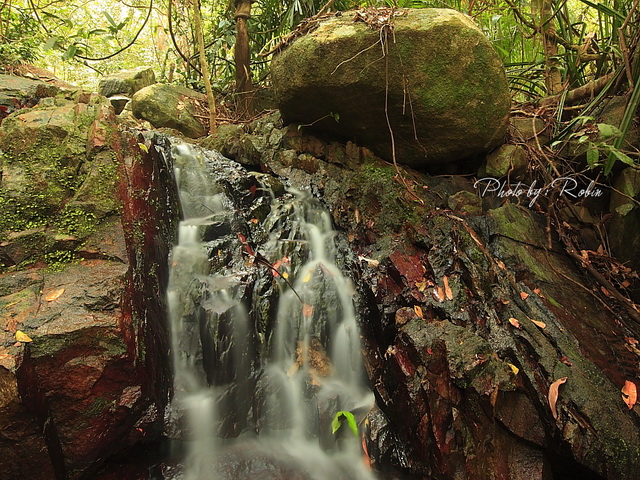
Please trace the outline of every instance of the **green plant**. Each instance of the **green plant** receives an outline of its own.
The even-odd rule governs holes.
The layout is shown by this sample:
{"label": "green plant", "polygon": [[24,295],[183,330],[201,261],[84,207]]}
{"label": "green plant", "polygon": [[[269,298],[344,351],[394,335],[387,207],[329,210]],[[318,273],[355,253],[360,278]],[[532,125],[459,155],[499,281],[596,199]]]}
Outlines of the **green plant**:
{"label": "green plant", "polygon": [[358,437],[358,427],[357,423],[353,414],[347,411],[338,411],[335,415],[332,421],[332,434],[334,434],[339,430],[343,423],[342,419],[345,419],[349,428],[356,437]]}

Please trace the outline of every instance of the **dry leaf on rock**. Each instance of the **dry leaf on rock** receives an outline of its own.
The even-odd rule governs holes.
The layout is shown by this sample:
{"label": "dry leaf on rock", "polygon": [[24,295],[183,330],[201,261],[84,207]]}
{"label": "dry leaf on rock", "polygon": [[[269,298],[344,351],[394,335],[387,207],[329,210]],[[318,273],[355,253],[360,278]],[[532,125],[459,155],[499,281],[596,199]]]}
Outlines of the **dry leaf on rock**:
{"label": "dry leaf on rock", "polygon": [[509,323],[516,328],[521,330],[522,328],[518,320],[513,317],[512,317],[508,319]]}
{"label": "dry leaf on rock", "polygon": [[544,329],[546,328],[546,324],[543,322],[531,319],[530,319],[535,325],[542,329]]}
{"label": "dry leaf on rock", "polygon": [[567,381],[568,377],[562,377],[552,383],[549,389],[548,397],[549,405],[553,416],[557,421],[557,413],[556,406],[558,398],[559,392],[559,387]]}
{"label": "dry leaf on rock", "polygon": [[449,285],[448,277],[444,275],[443,279],[444,285],[444,289],[446,296],[447,300],[453,300],[453,294],[452,290]]}
{"label": "dry leaf on rock", "polygon": [[304,303],[302,311],[304,318],[308,318],[312,316],[313,315],[314,307],[310,305]]}
{"label": "dry leaf on rock", "polygon": [[27,343],[32,342],[32,339],[22,331],[18,330],[15,334],[15,337],[18,342]]}
{"label": "dry leaf on rock", "polygon": [[51,292],[45,296],[45,300],[48,302],[52,302],[58,299],[65,292],[65,288],[63,287],[58,289]]}
{"label": "dry leaf on rock", "polygon": [[623,400],[630,410],[633,408],[637,401],[637,389],[635,383],[627,380],[626,379],[625,384],[621,390]]}

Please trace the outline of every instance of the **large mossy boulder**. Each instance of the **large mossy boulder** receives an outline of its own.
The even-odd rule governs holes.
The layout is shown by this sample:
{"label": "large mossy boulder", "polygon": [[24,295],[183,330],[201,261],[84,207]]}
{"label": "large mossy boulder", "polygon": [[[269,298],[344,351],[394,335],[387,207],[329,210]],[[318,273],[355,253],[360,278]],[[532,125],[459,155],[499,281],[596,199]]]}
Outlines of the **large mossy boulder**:
{"label": "large mossy boulder", "polygon": [[184,87],[164,84],[155,84],[146,87],[137,92],[132,99],[132,112],[136,118],[147,120],[156,128],[166,127],[175,129],[187,136],[193,138],[202,137],[206,132],[204,126],[196,117],[197,104],[206,104],[206,97],[202,94]]}
{"label": "large mossy boulder", "polygon": [[[488,150],[500,144],[505,134],[510,105],[510,97],[502,62],[486,37],[468,17],[455,11],[446,9],[399,10],[389,21],[391,27],[371,26],[348,13],[325,20],[312,32],[296,40],[272,61],[271,73],[274,90],[284,122],[305,124],[342,138],[354,139],[389,161],[393,158],[393,146],[397,161],[416,168],[463,159]],[[388,10],[381,10],[380,15],[388,14]]]}

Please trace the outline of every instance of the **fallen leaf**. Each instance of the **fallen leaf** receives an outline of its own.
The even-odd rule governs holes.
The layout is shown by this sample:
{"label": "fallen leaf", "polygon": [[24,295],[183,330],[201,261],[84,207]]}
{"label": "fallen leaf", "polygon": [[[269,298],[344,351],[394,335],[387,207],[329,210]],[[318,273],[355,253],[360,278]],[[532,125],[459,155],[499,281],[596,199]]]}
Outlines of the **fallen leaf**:
{"label": "fallen leaf", "polygon": [[600,288],[602,292],[605,296],[609,297],[613,296],[611,294],[605,287],[601,286]]}
{"label": "fallen leaf", "polygon": [[533,292],[537,295],[540,295],[541,292],[539,288],[535,288],[534,290],[533,288]]}
{"label": "fallen leaf", "polygon": [[528,319],[532,322],[537,326],[542,329],[544,329],[546,328],[546,324],[543,322],[531,319]]}
{"label": "fallen leaf", "polygon": [[308,318],[312,316],[314,311],[314,307],[310,305],[304,303],[302,311],[304,318]]}
{"label": "fallen leaf", "polygon": [[625,341],[626,341],[631,345],[636,345],[638,344],[638,340],[635,340],[637,339],[630,337],[626,337],[625,335]]}
{"label": "fallen leaf", "polygon": [[359,260],[364,261],[371,267],[378,267],[380,262],[377,260],[368,258],[362,255],[359,255],[358,258]]}
{"label": "fallen leaf", "polygon": [[556,421],[558,416],[556,408],[559,392],[559,387],[567,381],[568,377],[562,377],[551,384],[549,389],[548,398],[549,405],[553,416]]}
{"label": "fallen leaf", "polygon": [[421,280],[423,281],[417,282],[415,283],[415,287],[417,288],[419,292],[423,292],[427,287],[428,286],[432,286],[430,282],[425,279]]}
{"label": "fallen leaf", "polygon": [[625,384],[621,390],[623,400],[627,405],[629,409],[633,408],[637,401],[637,389],[635,383],[627,380],[626,379]]}
{"label": "fallen leaf", "polygon": [[529,294],[525,292],[520,292],[520,296],[522,300],[526,300],[528,298]]}
{"label": "fallen leaf", "polygon": [[510,363],[506,364],[510,367],[514,374],[515,375],[517,375],[519,372],[519,368],[514,365]]}
{"label": "fallen leaf", "polygon": [[508,319],[509,323],[516,328],[522,330],[522,328],[518,320],[512,317]]}
{"label": "fallen leaf", "polygon": [[449,285],[448,277],[444,276],[443,278],[444,288],[445,293],[448,300],[453,300],[453,294],[452,290]]}
{"label": "fallen leaf", "polygon": [[254,224],[258,224],[259,222],[260,221],[256,218],[252,218],[251,217],[250,222]]}
{"label": "fallen leaf", "polygon": [[415,307],[414,305],[414,310],[416,314],[419,318],[424,319],[423,311],[422,310],[420,306],[416,305]]}
{"label": "fallen leaf", "polygon": [[506,265],[500,260],[496,260],[496,262],[499,268],[503,270],[506,270]]}
{"label": "fallen leaf", "polygon": [[431,348],[427,348],[427,352],[429,355],[433,355],[433,350]]}
{"label": "fallen leaf", "polygon": [[312,272],[312,269],[309,269],[305,277],[303,278],[302,282],[304,283],[308,283],[310,281]]}
{"label": "fallen leaf", "polygon": [[442,287],[438,286],[437,289],[437,299],[439,302],[443,302],[445,298],[445,296],[444,291]]}
{"label": "fallen leaf", "polygon": [[138,147],[145,153],[149,153],[149,147],[148,147],[143,143],[138,143]]}
{"label": "fallen leaf", "polygon": [[58,299],[65,292],[65,288],[63,287],[51,292],[45,296],[45,300],[48,302],[52,302]]}
{"label": "fallen leaf", "polygon": [[288,279],[289,276],[287,272],[283,272],[281,275],[285,280]]}
{"label": "fallen leaf", "polygon": [[15,337],[18,342],[26,343],[31,342],[32,342],[32,339],[22,331],[18,330],[17,332],[16,330]]}
{"label": "fallen leaf", "polygon": [[559,359],[560,362],[568,366],[572,366],[573,365],[572,362],[569,361],[567,356],[564,356]]}

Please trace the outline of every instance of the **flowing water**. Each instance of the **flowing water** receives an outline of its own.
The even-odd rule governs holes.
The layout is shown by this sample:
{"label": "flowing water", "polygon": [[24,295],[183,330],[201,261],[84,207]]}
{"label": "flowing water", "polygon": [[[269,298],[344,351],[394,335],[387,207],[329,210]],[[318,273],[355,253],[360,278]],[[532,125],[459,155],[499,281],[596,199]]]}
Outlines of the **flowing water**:
{"label": "flowing water", "polygon": [[175,174],[183,213],[178,242],[171,253],[168,298],[172,335],[172,351],[175,379],[169,423],[182,425],[181,436],[189,446],[181,478],[188,480],[221,479],[374,479],[365,464],[360,438],[351,432],[345,415],[340,416],[344,424],[334,435],[331,424],[337,412],[351,412],[359,421],[372,406],[373,397],[363,382],[359,333],[353,303],[354,287],[336,265],[335,235],[328,212],[307,192],[273,193],[273,180],[250,173],[216,153],[178,144],[173,147]]}

